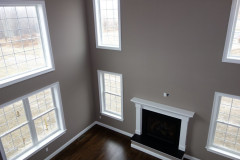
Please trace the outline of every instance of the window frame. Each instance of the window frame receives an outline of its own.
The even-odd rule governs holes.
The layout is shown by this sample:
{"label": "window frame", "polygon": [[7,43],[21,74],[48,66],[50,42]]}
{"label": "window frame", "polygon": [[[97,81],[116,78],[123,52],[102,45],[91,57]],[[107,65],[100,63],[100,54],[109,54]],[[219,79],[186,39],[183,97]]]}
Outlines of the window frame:
{"label": "window frame", "polygon": [[232,0],[232,4],[231,9],[229,20],[227,32],[225,43],[223,56],[222,58],[222,62],[233,63],[240,64],[240,57],[228,57],[229,52],[231,51],[233,40],[235,29],[237,21],[238,14],[240,6],[240,2],[237,0]]}
{"label": "window frame", "polygon": [[206,147],[207,151],[223,156],[228,158],[235,159],[240,159],[240,151],[239,153],[230,149],[225,148],[220,146],[214,145],[213,140],[214,142],[214,137],[216,130],[216,124],[219,112],[220,107],[220,103],[221,99],[222,96],[231,98],[238,99],[240,100],[240,96],[237,96],[223,93],[217,92],[215,92],[214,97],[212,112],[211,117],[209,129],[207,143]]}
{"label": "window frame", "polygon": [[42,46],[45,62],[46,60],[46,66],[41,68],[36,69],[25,72],[1,79],[0,80],[0,88],[3,88],[10,85],[32,78],[51,72],[55,70],[54,58],[53,57],[51,41],[50,36],[48,23],[46,10],[45,3],[46,2],[42,0],[38,1],[31,0],[33,1],[25,1],[27,0],[19,1],[18,2],[17,0],[8,2],[6,1],[0,2],[0,6],[36,6],[37,12],[37,16],[39,24],[40,35],[42,42]]}
{"label": "window frame", "polygon": [[[123,81],[122,74],[105,71],[99,70],[97,71],[98,73],[98,77],[99,93],[100,107],[100,111],[101,115],[103,115],[117,120],[122,121],[124,120],[123,115]],[[121,92],[121,96],[117,95],[120,97],[121,97],[121,114],[119,115],[110,111],[108,111],[104,108],[106,108],[105,101],[105,93],[104,78],[103,76],[105,73],[115,75],[120,76],[120,82]]]}
{"label": "window frame", "polygon": [[[119,46],[117,47],[112,46],[104,45],[101,44],[101,39],[102,35],[101,28],[101,18],[100,13],[97,14],[98,9],[100,12],[100,8],[99,1],[101,0],[93,0],[93,6],[94,20],[95,34],[96,44],[96,48],[101,49],[112,50],[121,51],[121,13],[120,8],[121,8],[120,4],[120,0],[118,0],[118,23],[119,31],[118,29],[119,35]],[[96,4],[96,1],[98,1],[98,4]]]}
{"label": "window frame", "polygon": [[[49,144],[64,134],[66,131],[65,121],[63,112],[60,88],[59,82],[57,82],[52,84],[35,91],[21,97],[15,99],[4,104],[0,105],[0,108],[3,108],[14,103],[18,101],[22,101],[25,112],[26,118],[26,122],[12,129],[6,133],[0,136],[2,137],[22,127],[23,126],[28,125],[31,136],[35,135],[32,138],[32,146],[20,153],[14,157],[10,159],[26,159],[28,158]],[[55,108],[49,110],[33,118],[31,112],[30,105],[27,98],[42,91],[46,90],[47,89],[51,89],[52,93],[53,102],[55,106]],[[58,129],[42,139],[38,141],[37,140],[37,135],[35,127],[34,120],[54,110],[55,110],[58,127]],[[7,160],[4,149],[1,139],[0,140],[0,151],[3,158],[3,160]]]}

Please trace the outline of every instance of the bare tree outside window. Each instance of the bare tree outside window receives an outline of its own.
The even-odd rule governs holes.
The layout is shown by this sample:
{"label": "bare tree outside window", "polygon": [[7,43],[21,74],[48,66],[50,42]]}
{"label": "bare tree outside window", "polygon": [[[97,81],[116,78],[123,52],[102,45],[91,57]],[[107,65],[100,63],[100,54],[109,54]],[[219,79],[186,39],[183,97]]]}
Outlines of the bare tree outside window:
{"label": "bare tree outside window", "polygon": [[0,54],[0,78],[5,78],[13,76],[16,74],[27,72],[36,69],[40,68],[46,65],[43,52],[42,40],[41,40],[39,23],[37,15],[37,11],[35,6],[21,6],[11,7],[6,6],[4,7],[0,7],[0,49],[1,47]]}

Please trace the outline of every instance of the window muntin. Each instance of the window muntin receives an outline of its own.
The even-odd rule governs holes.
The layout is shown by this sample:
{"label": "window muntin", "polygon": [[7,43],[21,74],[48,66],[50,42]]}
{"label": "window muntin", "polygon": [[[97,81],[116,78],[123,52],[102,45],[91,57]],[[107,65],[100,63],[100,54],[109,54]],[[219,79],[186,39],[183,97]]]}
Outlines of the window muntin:
{"label": "window muntin", "polygon": [[54,70],[54,65],[53,61],[49,35],[46,16],[45,11],[45,7],[44,2],[37,2],[17,4],[4,2],[1,2],[0,5],[0,88],[26,79],[35,76]]}
{"label": "window muntin", "polygon": [[0,139],[1,153],[5,159],[14,159],[22,155],[27,151],[34,148],[38,149],[40,143],[49,143],[45,140],[49,137],[58,132],[63,132],[65,129],[64,121],[61,107],[60,96],[59,87],[58,82],[52,85],[30,94],[12,102],[0,106]]}
{"label": "window muntin", "polygon": [[2,144],[4,148],[6,155],[7,159],[12,159],[12,157],[14,157],[28,149],[33,145],[32,140],[31,134],[30,133],[29,126],[27,125],[23,125],[25,126],[20,127],[6,135],[1,138]]}
{"label": "window muntin", "polygon": [[230,19],[229,21],[227,35],[225,43],[224,53],[223,58],[223,62],[238,63],[240,63],[240,18],[239,1],[237,0],[233,0],[231,11]]}
{"label": "window muntin", "polygon": [[95,23],[96,34],[96,38],[97,48],[103,48],[108,49],[121,50],[121,35],[120,12],[120,0],[93,0],[94,2]]}
{"label": "window muntin", "polygon": [[101,113],[118,119],[123,120],[123,113],[122,94],[122,76],[121,74],[113,73],[102,71],[98,71],[99,80],[99,84],[101,107]]}
{"label": "window muntin", "polygon": [[54,109],[55,108],[53,100],[52,93],[51,89],[46,89],[48,90],[45,90],[29,97],[28,100],[29,98],[30,110],[31,108],[32,117],[35,118],[40,115],[46,112],[48,112]]}
{"label": "window muntin", "polygon": [[207,149],[216,153],[219,152],[223,155],[232,158],[240,157],[240,97],[221,93],[215,93],[214,105],[212,113],[212,117],[209,131],[209,135],[208,140]]}

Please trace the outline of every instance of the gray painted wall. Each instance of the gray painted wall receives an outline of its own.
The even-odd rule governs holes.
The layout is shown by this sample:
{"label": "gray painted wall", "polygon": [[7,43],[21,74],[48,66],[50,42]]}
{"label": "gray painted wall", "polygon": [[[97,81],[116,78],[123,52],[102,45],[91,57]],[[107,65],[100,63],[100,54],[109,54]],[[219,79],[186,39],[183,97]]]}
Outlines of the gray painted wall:
{"label": "gray painted wall", "polygon": [[30,159],[35,160],[41,160],[45,158],[64,144],[89,125],[95,120],[95,109],[93,105],[92,93],[90,61],[88,40],[85,9],[85,0],[46,0],[46,5],[51,39],[56,70],[53,72],[46,74],[0,89],[0,104],[4,103],[55,82],[59,81],[63,103],[63,107],[67,130],[66,134],[65,134],[49,145],[49,151],[46,153],[44,148]]}
{"label": "gray painted wall", "polygon": [[[236,95],[240,95],[239,85],[240,77],[239,73],[240,65],[224,63],[221,62],[231,4],[231,0],[183,0],[179,1],[173,0],[121,0],[122,32],[122,52],[96,49],[95,42],[92,1],[87,0],[87,15],[85,15],[85,0],[47,0],[46,5],[54,57],[56,67],[56,71],[0,89],[0,104],[4,103],[57,81],[60,83],[67,133],[51,144],[47,153],[43,149],[30,159],[38,160],[45,158],[90,124],[96,119],[102,122],[131,133],[135,131],[135,106],[129,101],[133,97],[137,97],[197,112],[195,116],[190,122],[187,143],[187,153],[203,160],[215,159],[220,160],[227,159],[206,151],[205,147],[206,143],[213,100],[214,92],[217,91]],[[97,69],[115,72],[123,74],[124,90],[124,121],[120,122],[103,116],[99,120],[99,106],[97,76]],[[169,98],[163,98],[163,92],[171,93]],[[89,32],[90,52],[88,48],[88,39],[87,31]],[[94,93],[92,94],[91,80],[93,80]],[[87,27],[86,17],[88,21]]]}
{"label": "gray painted wall", "polygon": [[[221,62],[224,46],[231,5],[231,0],[121,0],[122,32],[122,52],[116,51],[96,49],[94,27],[92,0],[87,0],[88,6],[88,19],[91,57],[93,66],[94,94],[97,110],[96,118],[100,121],[107,124],[134,134],[135,126],[135,109],[134,104],[129,101],[133,97],[137,97],[185,109],[196,112],[195,118],[190,121],[189,130],[187,140],[187,153],[203,160],[220,160],[227,159],[205,150],[214,94],[215,91],[237,95],[240,95],[239,83],[240,81],[240,65]],[[122,122],[103,116],[99,120],[99,102],[97,78],[97,69],[120,73],[123,73],[124,97],[124,121]],[[164,98],[162,95],[164,91],[170,93],[170,97]]]}

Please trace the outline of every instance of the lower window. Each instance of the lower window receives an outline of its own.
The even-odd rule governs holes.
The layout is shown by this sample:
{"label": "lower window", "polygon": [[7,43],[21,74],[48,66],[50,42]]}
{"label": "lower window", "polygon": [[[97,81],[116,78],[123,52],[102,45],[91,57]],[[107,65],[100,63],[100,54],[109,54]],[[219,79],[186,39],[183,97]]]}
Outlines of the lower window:
{"label": "lower window", "polygon": [[117,73],[108,72],[99,70],[98,73],[99,87],[100,99],[101,113],[104,115],[109,116],[118,120],[123,120],[123,109],[122,86],[122,75]]}
{"label": "lower window", "polygon": [[210,151],[224,156],[230,158],[239,159],[240,157],[240,97],[237,96],[220,93],[215,93],[214,103],[211,120],[208,139],[208,143],[206,148]]}
{"label": "lower window", "polygon": [[31,154],[35,152],[51,141],[55,138],[61,135],[65,132],[65,128],[63,115],[62,110],[60,93],[59,86],[59,82],[51,85],[27,95],[7,103],[0,106],[0,146],[2,155],[5,160],[12,159],[25,159]]}

